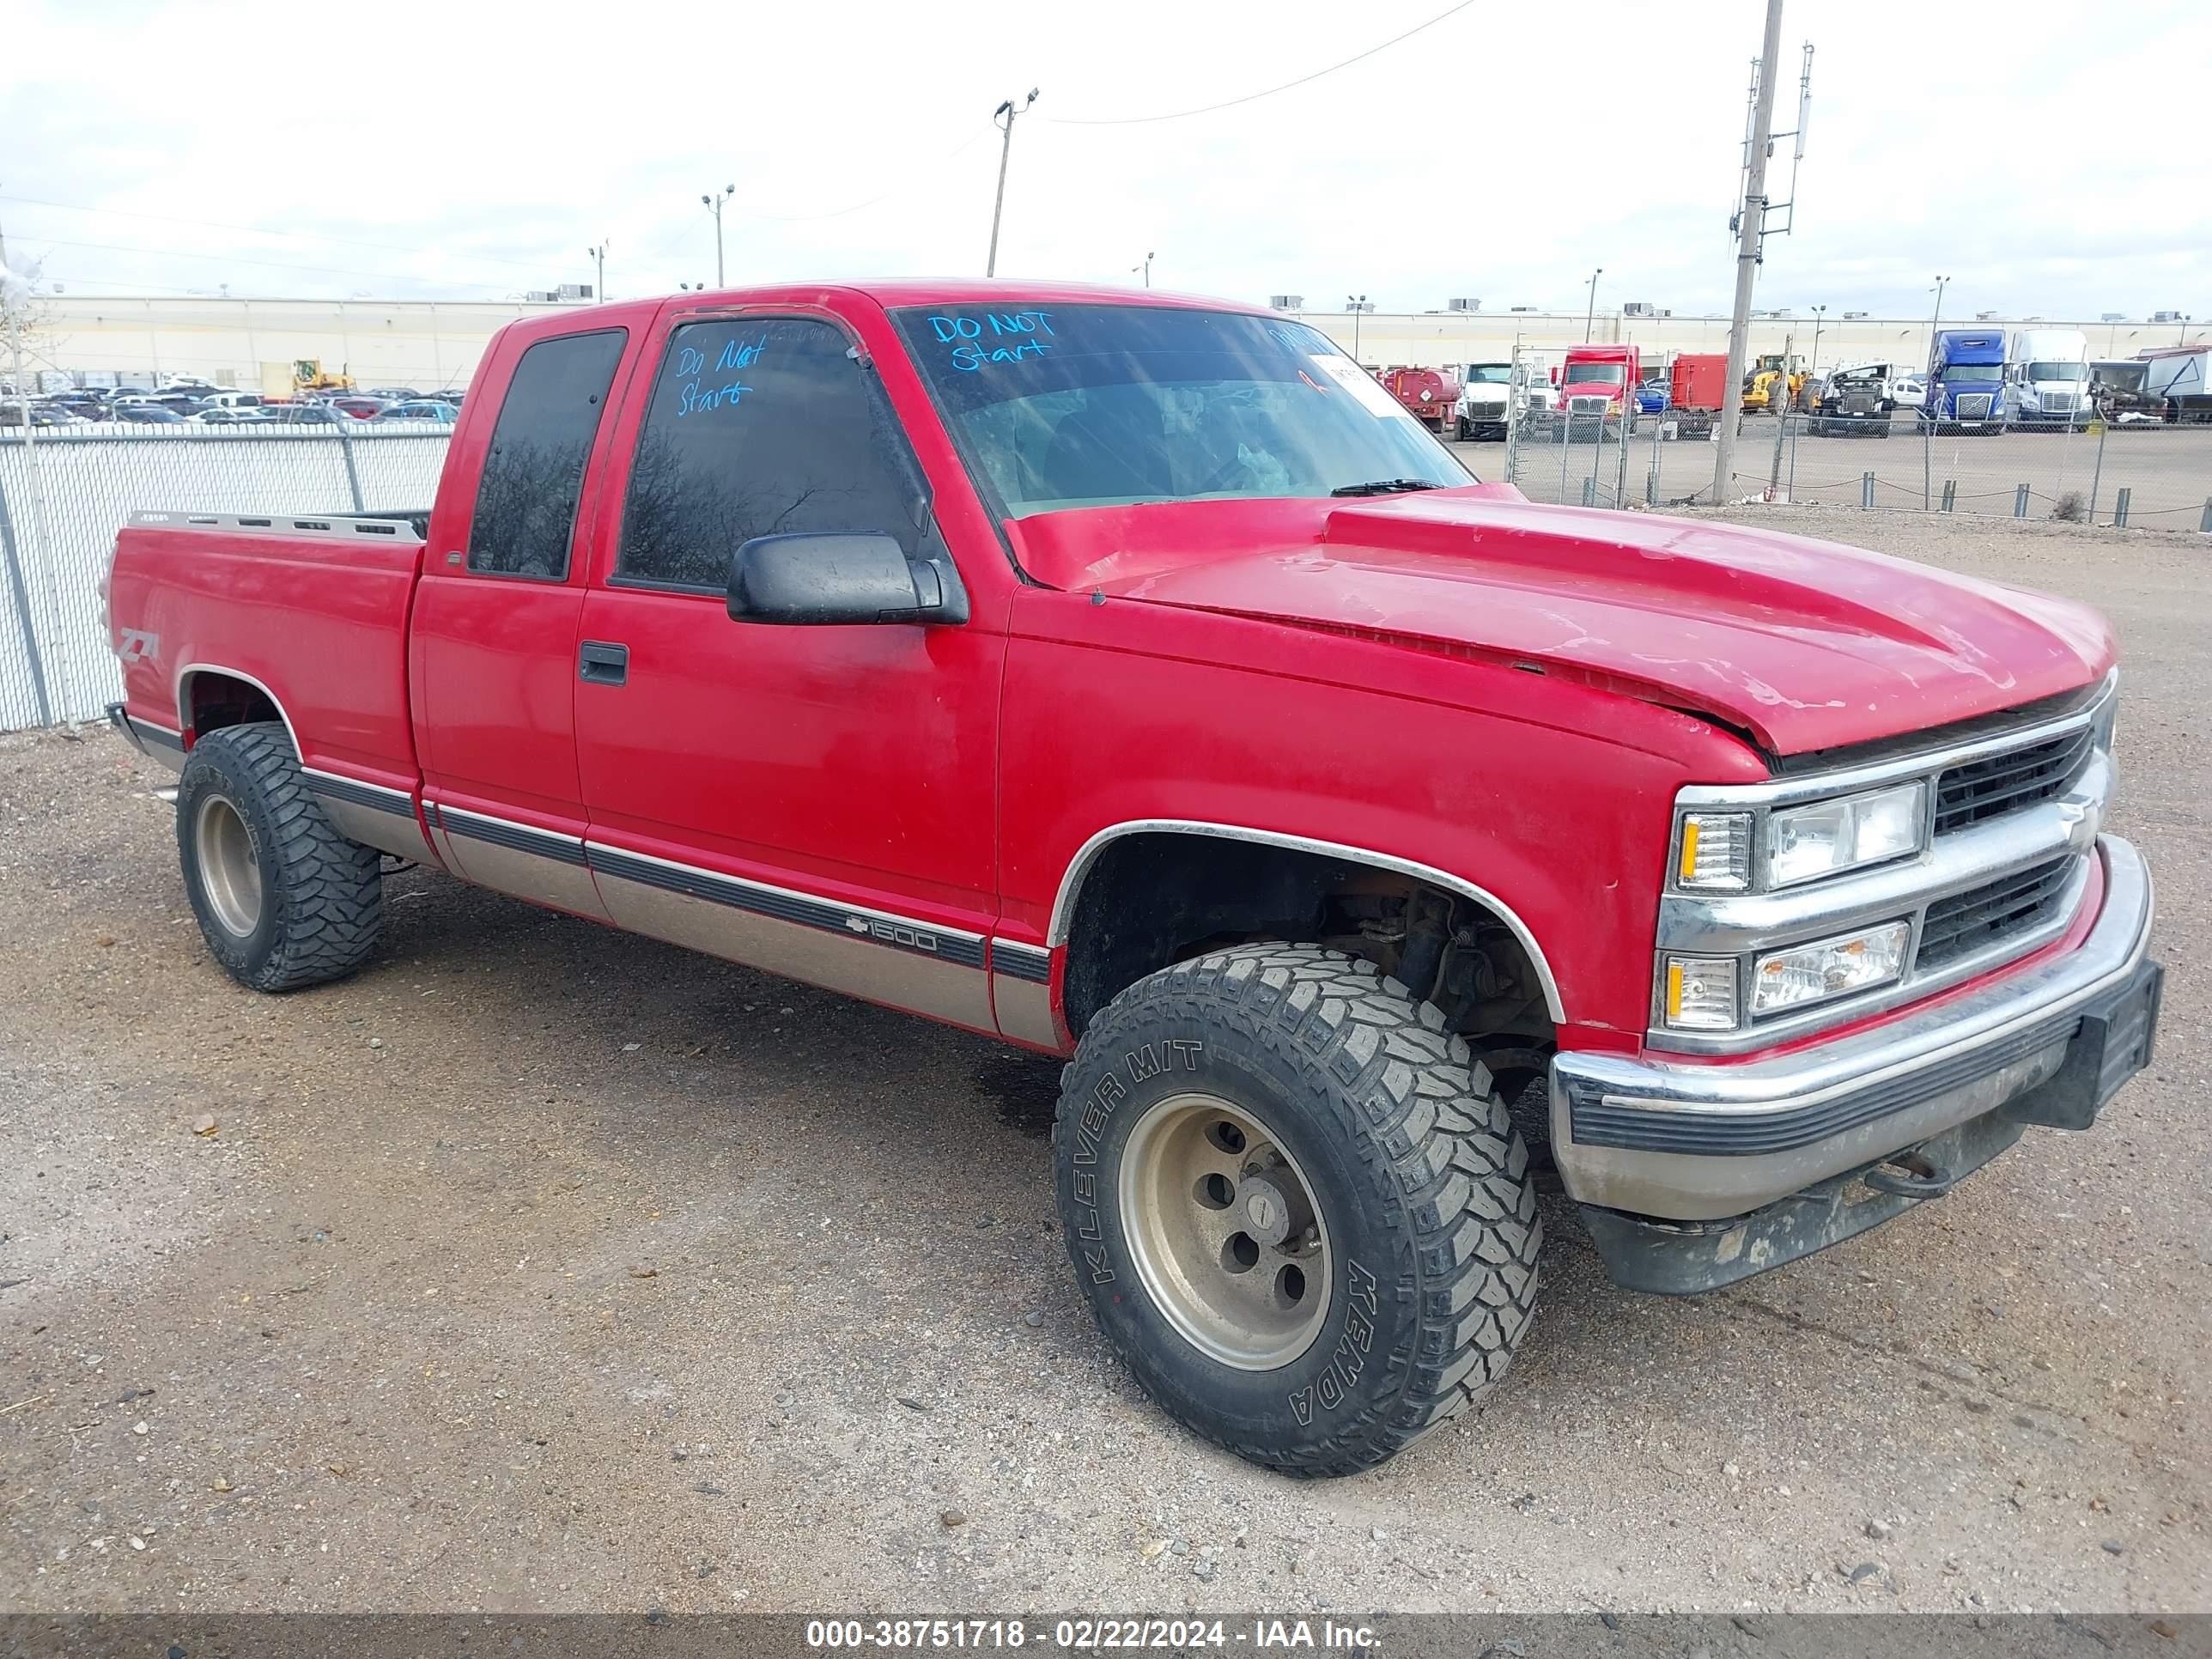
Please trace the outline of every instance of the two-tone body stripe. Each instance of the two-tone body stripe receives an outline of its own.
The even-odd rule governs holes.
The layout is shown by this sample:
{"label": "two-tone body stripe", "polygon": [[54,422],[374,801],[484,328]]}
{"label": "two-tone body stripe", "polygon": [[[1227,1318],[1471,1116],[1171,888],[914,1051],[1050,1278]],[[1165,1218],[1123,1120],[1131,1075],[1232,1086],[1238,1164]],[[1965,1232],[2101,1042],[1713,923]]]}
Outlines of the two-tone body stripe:
{"label": "two-tone body stripe", "polygon": [[491,845],[578,866],[586,864],[581,839],[430,801],[425,805],[430,823],[447,835],[482,842]]}
{"label": "two-tone body stripe", "polygon": [[415,816],[413,799],[407,793],[307,768],[301,768],[312,790],[318,795],[393,815],[410,818]]}
{"label": "two-tone body stripe", "polygon": [[1051,952],[1048,949],[1004,939],[994,939],[991,949],[991,962],[994,973],[1031,983],[1048,984],[1051,975]]}
{"label": "two-tone body stripe", "polygon": [[985,964],[983,936],[861,907],[840,904],[818,897],[587,842],[585,854],[593,871],[780,921],[979,969]]}

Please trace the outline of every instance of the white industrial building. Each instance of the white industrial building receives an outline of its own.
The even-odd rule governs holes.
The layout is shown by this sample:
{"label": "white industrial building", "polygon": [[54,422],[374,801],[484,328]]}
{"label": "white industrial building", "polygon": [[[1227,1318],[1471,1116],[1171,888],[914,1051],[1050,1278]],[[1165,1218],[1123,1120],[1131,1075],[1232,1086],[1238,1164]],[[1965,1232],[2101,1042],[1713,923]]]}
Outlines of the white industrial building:
{"label": "white industrial building", "polygon": [[[40,298],[31,367],[50,390],[60,382],[150,384],[183,374],[227,386],[259,387],[266,367],[314,359],[328,373],[350,374],[359,385],[407,386],[423,391],[465,386],[492,332],[514,319],[570,307],[559,301],[434,301],[92,297],[70,294]],[[1723,315],[1691,315],[1649,308],[1596,313],[1466,309],[1407,313],[1294,311],[1372,366],[1440,365],[1510,358],[1516,347],[1554,350],[1584,340],[1636,343],[1656,354],[1725,350],[1729,322]],[[1830,313],[1819,320],[1818,368],[1871,360],[1925,362],[1931,319]],[[2131,357],[2144,348],[2206,341],[2206,326],[2165,322],[1947,317],[1946,324],[2081,328],[2098,357]],[[1808,312],[1779,316],[1762,312],[1753,319],[1752,354],[1792,350],[1812,358],[1817,319]]]}

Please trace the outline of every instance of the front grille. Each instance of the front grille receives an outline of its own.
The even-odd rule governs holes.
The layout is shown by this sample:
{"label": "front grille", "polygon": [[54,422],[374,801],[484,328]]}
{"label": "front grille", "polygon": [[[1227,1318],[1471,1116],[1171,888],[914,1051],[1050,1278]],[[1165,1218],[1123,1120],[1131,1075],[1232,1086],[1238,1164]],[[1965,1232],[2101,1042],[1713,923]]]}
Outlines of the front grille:
{"label": "front grille", "polygon": [[1954,412],[1959,419],[1984,419],[1990,416],[1993,395],[1987,393],[1960,394],[1954,399]]}
{"label": "front grille", "polygon": [[2087,762],[2095,740],[2092,730],[2086,728],[1948,769],[1938,779],[1935,831],[1939,836],[2062,795],[2079,776]]}
{"label": "front grille", "polygon": [[2069,854],[1930,904],[1924,915],[1915,969],[1923,973],[2031,931],[2052,917],[2076,862],[2075,854]]}
{"label": "front grille", "polygon": [[2045,395],[2043,400],[2045,413],[2060,413],[2071,412],[2075,405],[2075,397],[2070,393],[2053,393]]}

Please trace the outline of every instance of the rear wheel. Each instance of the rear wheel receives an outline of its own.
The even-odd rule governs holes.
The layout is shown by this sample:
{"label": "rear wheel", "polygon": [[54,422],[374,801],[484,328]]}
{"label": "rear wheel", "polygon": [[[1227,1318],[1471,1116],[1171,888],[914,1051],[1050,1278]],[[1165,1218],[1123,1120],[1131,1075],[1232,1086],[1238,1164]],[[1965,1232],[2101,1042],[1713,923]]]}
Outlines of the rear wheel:
{"label": "rear wheel", "polygon": [[305,784],[286,730],[280,723],[256,723],[218,729],[193,744],[179,783],[177,829],[184,883],[210,954],[240,982],[261,991],[284,991],[339,977],[358,968],[375,948],[381,926],[380,854],[338,835]]}
{"label": "rear wheel", "polygon": [[1525,1151],[1486,1073],[1436,1010],[1364,962],[1315,946],[1256,944],[1174,965],[1129,988],[1092,1021],[1065,1077],[1055,1133],[1060,1206],[1073,1262],[1102,1328],[1153,1398],[1186,1426],[1255,1462],[1299,1476],[1345,1475],[1378,1464],[1496,1385],[1533,1318],[1540,1231]]}

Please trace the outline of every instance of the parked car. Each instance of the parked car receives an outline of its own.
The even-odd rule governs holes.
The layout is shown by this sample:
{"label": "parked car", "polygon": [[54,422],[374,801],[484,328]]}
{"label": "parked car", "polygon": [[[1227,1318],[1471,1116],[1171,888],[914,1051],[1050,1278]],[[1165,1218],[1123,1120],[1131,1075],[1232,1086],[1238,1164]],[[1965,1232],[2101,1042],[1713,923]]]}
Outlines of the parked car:
{"label": "parked car", "polygon": [[24,402],[19,397],[0,397],[0,426],[21,429],[27,425],[33,429],[64,427],[87,424],[84,417],[69,410],[49,402],[33,400],[29,403],[27,412]]}
{"label": "parked car", "polygon": [[1891,386],[1892,398],[1895,408],[1918,410],[1925,404],[1926,383],[1922,374],[1908,374],[1893,380]]}
{"label": "parked car", "polygon": [[294,404],[267,406],[267,411],[272,417],[272,422],[295,425],[348,425],[353,417],[325,403],[301,402]]}
{"label": "parked car", "polygon": [[393,403],[420,401],[425,395],[411,388],[396,387],[378,387],[369,389],[362,395]]}
{"label": "parked car", "polygon": [[117,422],[151,424],[184,424],[188,416],[165,404],[148,402],[125,402],[114,406],[112,418]]}
{"label": "parked car", "polygon": [[1638,413],[1657,414],[1665,412],[1669,405],[1669,389],[1667,382],[1659,379],[1642,382],[1637,386],[1635,395]]}
{"label": "parked car", "polygon": [[372,418],[378,422],[429,422],[450,426],[457,420],[459,412],[453,406],[439,401],[422,399],[396,404],[377,412]]}
{"label": "parked car", "polygon": [[189,418],[197,422],[207,424],[236,425],[273,424],[276,417],[267,408],[211,404]]}
{"label": "parked car", "polygon": [[329,399],[324,406],[336,410],[356,420],[368,420],[380,413],[386,406],[382,399],[366,396],[344,395]]}
{"label": "parked car", "polygon": [[[428,508],[417,517],[143,515],[119,533],[107,592],[126,736],[173,770],[181,877],[210,960],[243,985],[271,993],[342,978],[378,951],[385,857],[1066,1058],[1053,1147],[1061,1234],[1092,1312],[1148,1398],[1204,1436],[1273,1469],[1335,1476],[1376,1466],[1497,1385],[1534,1316],[1542,1229],[1529,1146],[1546,1152],[1607,1271],[1640,1291],[1709,1291],[1930,1205],[2037,1125],[2084,1129],[2152,1053],[2161,989],[2144,859],[2101,828],[2113,787],[2117,638],[2091,608],[1754,526],[1537,505],[1468,471],[1317,329],[1255,307],[1001,282],[788,288],[532,316],[499,331]],[[2044,1246],[2048,1214],[1985,1188],[1968,1224],[1990,1270]],[[908,1149],[908,1173],[953,1221],[959,1166],[938,1145]],[[903,1264],[909,1304],[974,1293],[949,1259]],[[2069,1148],[2044,1147],[2034,1174],[2063,1186]],[[1903,1225],[1856,1258],[1925,1247]],[[523,1113],[486,1078],[486,1111]]]}

